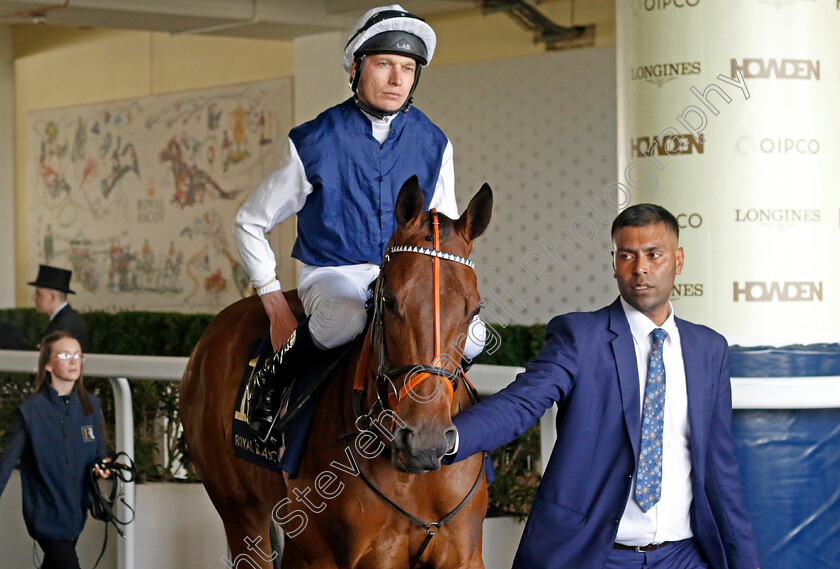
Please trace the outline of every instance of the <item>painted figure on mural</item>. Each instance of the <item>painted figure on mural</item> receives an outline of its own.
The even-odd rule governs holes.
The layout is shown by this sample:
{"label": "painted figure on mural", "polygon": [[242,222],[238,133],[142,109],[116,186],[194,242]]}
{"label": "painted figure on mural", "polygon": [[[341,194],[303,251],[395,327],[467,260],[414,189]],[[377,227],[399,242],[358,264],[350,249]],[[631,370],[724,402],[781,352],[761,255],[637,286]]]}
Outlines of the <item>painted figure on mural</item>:
{"label": "painted figure on mural", "polygon": [[223,150],[224,158],[223,171],[227,171],[229,166],[234,165],[242,161],[251,156],[247,143],[247,137],[245,123],[247,112],[240,104],[228,114],[232,123],[231,127],[232,139],[230,139],[226,130],[223,142]]}
{"label": "painted figure on mural", "polygon": [[259,142],[260,146],[264,146],[272,143],[272,139],[266,136],[266,122],[265,113],[262,111],[260,111],[259,119],[258,121],[260,132],[260,137]]}
{"label": "painted figure on mural", "polygon": [[209,103],[207,110],[207,129],[211,131],[216,130],[219,126],[220,119],[222,112],[222,110],[218,108],[218,103]]}
{"label": "painted figure on mural", "polygon": [[58,142],[59,134],[59,129],[55,121],[49,121],[45,127],[41,141],[38,168],[39,176],[51,199],[58,199],[63,194],[70,194],[71,188],[59,166],[60,159],[66,154],[68,144],[66,140],[63,145]]}
{"label": "painted figure on mural", "polygon": [[223,171],[226,172],[228,168],[229,163],[228,159],[232,148],[232,143],[227,131],[226,128],[223,132],[223,135],[220,150],[220,156],[223,166]]}
{"label": "painted figure on mural", "polygon": [[48,224],[45,233],[43,241],[43,249],[44,257],[46,264],[51,263],[54,257],[54,238],[52,232],[51,224]]}
{"label": "painted figure on mural", "polygon": [[77,126],[74,137],[73,147],[71,153],[71,161],[76,161],[81,160],[85,157],[86,151],[87,133],[85,124],[80,116],[78,119]]}
{"label": "painted figure on mural", "polygon": [[226,191],[206,172],[197,166],[188,164],[183,155],[182,144],[172,137],[160,154],[159,158],[161,162],[169,162],[172,174],[174,178],[175,190],[171,202],[183,209],[187,206],[192,206],[198,203],[203,203],[205,195],[213,189],[213,194],[222,199],[231,200],[240,192],[236,191]]}
{"label": "painted figure on mural", "polygon": [[139,162],[133,143],[127,143],[123,147],[121,137],[118,136],[117,143],[111,155],[111,171],[107,177],[102,179],[100,184],[103,197],[108,198],[111,193],[119,181],[129,172],[133,172],[138,178],[140,177]]}
{"label": "painted figure on mural", "polygon": [[[426,22],[395,4],[369,10],[351,30],[343,54],[343,67],[349,74],[352,97],[290,132],[281,164],[240,207],[233,230],[241,257],[270,319],[272,345],[283,357],[275,375],[266,368],[256,374],[249,385],[250,403],[249,425],[264,439],[278,406],[279,377],[292,378],[306,361],[325,350],[347,343],[362,331],[367,318],[365,304],[370,294],[368,285],[376,279],[385,246],[396,224],[392,207],[405,180],[417,174],[424,198],[424,209],[434,208],[453,219],[459,218],[454,189],[453,147],[445,134],[411,103],[422,70],[433,58],[437,36]],[[275,274],[276,261],[265,234],[278,223],[296,214],[298,235],[291,255],[305,264],[298,281],[298,292],[308,319],[299,326],[285,300]],[[474,358],[484,346],[485,328],[476,316],[463,355]]]}

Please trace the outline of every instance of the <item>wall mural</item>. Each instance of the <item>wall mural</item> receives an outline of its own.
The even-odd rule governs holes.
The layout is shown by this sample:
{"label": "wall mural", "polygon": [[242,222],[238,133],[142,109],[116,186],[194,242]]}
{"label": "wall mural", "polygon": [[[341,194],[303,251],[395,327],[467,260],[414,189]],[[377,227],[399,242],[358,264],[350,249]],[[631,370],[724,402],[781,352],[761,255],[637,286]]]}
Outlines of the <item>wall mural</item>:
{"label": "wall mural", "polygon": [[35,276],[39,262],[73,269],[74,306],[83,310],[165,310],[187,312],[214,312],[249,293],[250,280],[241,266],[231,233],[232,221],[240,204],[278,164],[292,119],[291,79],[258,83],[80,107],[33,112],[28,116],[28,193],[29,243],[36,246],[37,255],[29,260],[27,274]]}

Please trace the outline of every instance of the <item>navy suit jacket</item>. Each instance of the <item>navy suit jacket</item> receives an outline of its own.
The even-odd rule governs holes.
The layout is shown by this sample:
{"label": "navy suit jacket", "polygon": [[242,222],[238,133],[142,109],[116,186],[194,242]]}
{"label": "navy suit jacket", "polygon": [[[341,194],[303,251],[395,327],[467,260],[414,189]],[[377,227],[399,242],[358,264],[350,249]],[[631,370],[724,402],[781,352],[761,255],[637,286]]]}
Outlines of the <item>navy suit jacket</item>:
{"label": "navy suit jacket", "polygon": [[[633,336],[619,300],[596,312],[567,314],[553,318],[547,328],[547,343],[510,386],[453,418],[460,438],[456,461],[480,451],[491,450],[518,437],[537,422],[551,404],[558,403],[557,438],[522,537],[513,567],[524,569],[602,569],[613,544],[627,501],[639,451],[641,428],[639,382]],[[713,569],[755,569],[759,563],[751,525],[745,509],[731,430],[731,400],[727,343],[722,336],[708,328],[676,319],[681,339],[687,387],[693,501],[690,513],[691,524],[697,545]]]}
{"label": "navy suit jacket", "polygon": [[89,344],[87,327],[79,314],[68,304],[57,313],[55,317],[51,320],[44,334],[44,336],[56,331],[66,331],[72,334],[79,342],[83,352],[89,351]]}

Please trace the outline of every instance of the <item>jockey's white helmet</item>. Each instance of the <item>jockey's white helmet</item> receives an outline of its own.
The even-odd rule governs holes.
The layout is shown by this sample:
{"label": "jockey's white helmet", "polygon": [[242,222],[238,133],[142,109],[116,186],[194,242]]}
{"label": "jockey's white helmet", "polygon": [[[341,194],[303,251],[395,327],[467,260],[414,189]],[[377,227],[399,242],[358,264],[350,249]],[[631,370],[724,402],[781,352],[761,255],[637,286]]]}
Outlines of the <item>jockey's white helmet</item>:
{"label": "jockey's white helmet", "polygon": [[422,19],[406,11],[399,5],[389,5],[372,9],[360,18],[350,32],[342,57],[342,64],[346,72],[350,72],[354,60],[366,54],[381,53],[392,53],[411,57],[424,67],[431,62],[436,47],[436,36],[432,28]]}

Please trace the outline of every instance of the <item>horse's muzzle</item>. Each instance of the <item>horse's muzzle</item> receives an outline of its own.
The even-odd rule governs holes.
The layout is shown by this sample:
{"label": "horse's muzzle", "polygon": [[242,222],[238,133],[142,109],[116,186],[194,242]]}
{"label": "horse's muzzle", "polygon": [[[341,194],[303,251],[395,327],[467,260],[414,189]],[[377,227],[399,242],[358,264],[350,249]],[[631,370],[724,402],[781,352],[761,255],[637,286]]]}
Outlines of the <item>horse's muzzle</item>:
{"label": "horse's muzzle", "polygon": [[392,443],[392,464],[398,471],[412,473],[420,473],[439,470],[441,466],[441,461],[446,451],[453,446],[456,436],[456,428],[450,424],[448,428],[443,429],[439,428],[435,429],[423,425],[418,431],[408,426],[396,429]]}

